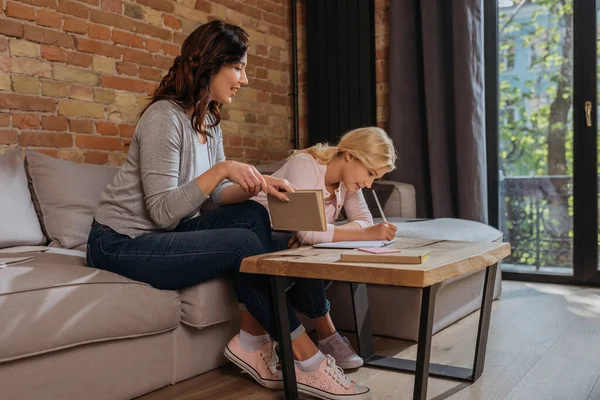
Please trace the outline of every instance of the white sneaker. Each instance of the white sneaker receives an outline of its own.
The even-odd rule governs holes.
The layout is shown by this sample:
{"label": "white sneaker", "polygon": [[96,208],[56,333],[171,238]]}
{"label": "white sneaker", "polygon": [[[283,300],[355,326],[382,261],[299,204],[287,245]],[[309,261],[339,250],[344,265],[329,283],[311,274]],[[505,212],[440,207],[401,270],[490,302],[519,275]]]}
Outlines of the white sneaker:
{"label": "white sneaker", "polygon": [[356,353],[352,348],[347,338],[342,336],[337,332],[323,344],[319,341],[318,348],[322,353],[331,355],[335,359],[338,366],[344,369],[353,369],[361,367],[363,364],[363,359],[359,356]]}

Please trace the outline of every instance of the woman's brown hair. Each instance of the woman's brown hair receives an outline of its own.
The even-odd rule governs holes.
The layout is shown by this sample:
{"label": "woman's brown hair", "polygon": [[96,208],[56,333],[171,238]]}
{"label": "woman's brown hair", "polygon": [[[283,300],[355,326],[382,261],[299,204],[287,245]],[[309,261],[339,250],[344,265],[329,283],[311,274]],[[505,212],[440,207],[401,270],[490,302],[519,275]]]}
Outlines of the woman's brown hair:
{"label": "woman's brown hair", "polygon": [[141,111],[142,115],[150,105],[160,100],[170,100],[176,103],[185,110],[193,109],[191,120],[193,128],[199,133],[210,136],[203,125],[208,112],[214,117],[214,122],[210,127],[218,125],[220,121],[219,105],[215,100],[209,103],[210,87],[210,82],[223,66],[234,65],[242,60],[247,51],[249,36],[242,28],[215,20],[196,28],[184,41],[181,48],[181,55],[176,57],[173,64],[151,97],[151,102]]}

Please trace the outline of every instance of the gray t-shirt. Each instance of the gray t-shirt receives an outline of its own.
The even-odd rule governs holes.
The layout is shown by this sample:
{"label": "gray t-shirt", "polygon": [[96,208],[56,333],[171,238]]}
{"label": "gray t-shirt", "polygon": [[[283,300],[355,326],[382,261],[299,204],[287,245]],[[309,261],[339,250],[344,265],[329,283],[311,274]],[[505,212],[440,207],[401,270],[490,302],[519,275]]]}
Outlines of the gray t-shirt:
{"label": "gray t-shirt", "polygon": [[[137,124],[126,160],[113,180],[104,190],[94,217],[100,223],[108,226],[117,232],[132,237],[160,230],[173,230],[181,221],[198,215],[200,206],[209,198],[197,185],[195,172],[199,157],[196,133],[192,126],[190,118],[181,107],[168,100],[161,100],[151,105],[144,113]],[[215,128],[207,128],[212,137],[208,137],[207,148],[209,168],[225,160],[221,128],[218,124]],[[217,206],[220,202],[220,192],[232,182],[222,181],[209,196]],[[210,126],[214,120],[214,116],[206,115],[206,126]]]}

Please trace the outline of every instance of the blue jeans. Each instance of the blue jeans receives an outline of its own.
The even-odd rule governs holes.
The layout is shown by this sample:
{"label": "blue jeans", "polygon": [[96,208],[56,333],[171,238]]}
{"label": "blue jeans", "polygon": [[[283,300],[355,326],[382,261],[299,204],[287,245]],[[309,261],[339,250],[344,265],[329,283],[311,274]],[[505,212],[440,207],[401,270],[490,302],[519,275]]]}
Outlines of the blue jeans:
{"label": "blue jeans", "polygon": [[[217,277],[226,276],[232,278],[240,301],[274,338],[275,331],[269,285],[267,276],[238,273],[242,258],[272,252],[270,218],[265,208],[256,202],[248,201],[243,203],[223,206],[218,209],[181,223],[174,230],[149,233],[133,238],[118,233],[104,225],[94,223],[88,238],[87,262],[89,266],[110,271],[137,281],[145,282],[158,289],[169,290],[179,290]],[[297,331],[301,325],[293,309],[295,303],[301,306],[301,311],[316,315],[321,311],[308,307],[316,301],[307,302],[306,297],[315,298],[299,291],[296,295],[288,296],[288,314],[291,332]],[[317,304],[319,309],[324,304]]]}

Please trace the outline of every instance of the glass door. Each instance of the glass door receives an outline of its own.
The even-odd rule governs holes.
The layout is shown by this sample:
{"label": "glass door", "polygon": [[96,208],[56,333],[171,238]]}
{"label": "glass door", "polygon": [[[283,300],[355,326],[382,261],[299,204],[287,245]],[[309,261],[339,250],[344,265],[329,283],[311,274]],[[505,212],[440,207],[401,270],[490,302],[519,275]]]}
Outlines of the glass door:
{"label": "glass door", "polygon": [[511,243],[512,253],[501,265],[506,278],[578,283],[600,279],[598,264],[598,175],[596,114],[597,110],[596,26],[599,22],[594,1],[574,0],[498,0],[497,16],[498,34],[498,174],[499,229],[504,233],[504,240]]}

